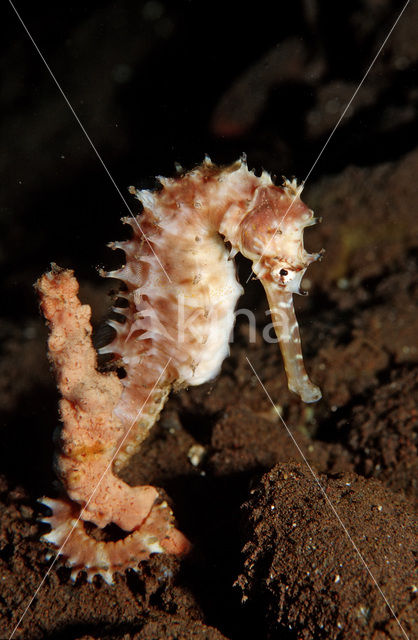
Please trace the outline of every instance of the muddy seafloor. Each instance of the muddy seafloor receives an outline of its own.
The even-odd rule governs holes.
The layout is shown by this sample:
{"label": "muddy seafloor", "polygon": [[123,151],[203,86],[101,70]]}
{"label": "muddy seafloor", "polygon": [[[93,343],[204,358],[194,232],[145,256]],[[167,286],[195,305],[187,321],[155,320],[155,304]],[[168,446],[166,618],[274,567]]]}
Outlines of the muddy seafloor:
{"label": "muddy seafloor", "polygon": [[[416,38],[417,4],[410,3],[307,182],[303,198],[324,221],[304,234],[308,250],[326,249],[324,260],[309,267],[304,284],[310,295],[296,300],[307,369],[324,394],[320,402],[306,406],[288,390],[278,347],[262,339],[269,321],[266,300],[258,283],[250,280],[239,306],[253,310],[259,320],[254,341],[242,316],[238,319],[230,355],[216,381],[172,395],[150,437],[122,474],[131,484],[148,483],[160,487],[174,509],[178,525],[194,545],[185,560],[160,555],[107,585],[99,577],[90,585],[82,575],[73,586],[69,570],[58,561],[49,572],[40,535],[48,529],[36,520],[47,512],[36,503],[40,495],[56,496],[52,436],[58,422],[57,395],[46,357],[46,330],[40,318],[32,285],[52,261],[75,270],[81,284],[81,298],[93,306],[97,341],[103,340],[102,324],[110,306],[109,283],[98,277],[95,265],[116,266],[122,257],[105,249],[105,242],[128,236],[118,219],[128,212],[10,8],[4,45],[3,192],[1,213],[3,306],[0,372],[1,423],[0,638],[8,638],[19,621],[14,638],[117,639],[175,639],[417,638],[414,510],[417,473],[416,441],[418,382],[418,242],[417,49]],[[175,160],[190,168],[208,152],[216,162],[232,162],[245,150],[250,168],[305,178],[402,8],[402,3],[342,3],[337,14],[331,3],[297,3],[269,12],[261,5],[254,15],[238,15],[216,2],[204,10],[200,3],[93,3],[87,8],[58,9],[51,4],[46,19],[27,8],[23,16],[124,196],[127,186],[154,187],[153,174],[172,174]],[[249,277],[249,262],[237,260],[242,283]],[[200,462],[191,464],[191,446],[199,444]],[[274,403],[275,409],[248,364],[249,359]],[[279,419],[276,408],[285,420],[293,439]]]}

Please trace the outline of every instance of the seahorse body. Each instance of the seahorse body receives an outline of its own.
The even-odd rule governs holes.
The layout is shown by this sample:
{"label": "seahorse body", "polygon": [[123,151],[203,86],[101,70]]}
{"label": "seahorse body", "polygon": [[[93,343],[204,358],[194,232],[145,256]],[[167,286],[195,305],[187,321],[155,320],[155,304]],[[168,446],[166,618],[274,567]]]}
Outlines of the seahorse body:
{"label": "seahorse body", "polygon": [[[55,368],[61,395],[62,436],[57,465],[59,475],[71,502],[43,500],[53,511],[52,517],[43,519],[53,528],[44,538],[58,546],[73,569],[72,578],[85,569],[90,580],[97,573],[112,583],[114,571],[134,568],[152,552],[184,553],[189,542],[173,526],[173,515],[166,503],[158,504],[158,492],[152,487],[129,487],[115,475],[141,444],[158,417],[171,389],[200,384],[217,376],[227,352],[234,321],[234,310],[243,287],[237,282],[233,257],[238,251],[253,261],[253,270],[265,287],[290,386],[306,403],[320,399],[320,390],[309,381],[303,365],[298,327],[293,308],[292,294],[298,292],[305,269],[321,254],[308,255],[303,246],[303,228],[315,224],[313,214],[300,199],[300,190],[294,181],[277,188],[266,171],[258,178],[241,160],[227,167],[216,167],[207,157],[201,166],[174,179],[160,178],[162,190],[135,192],[145,209],[139,217],[123,219],[134,229],[131,240],[109,244],[126,252],[126,264],[122,269],[105,275],[124,281],[127,307],[117,308],[125,322],[110,322],[116,331],[114,340],[99,352],[110,353],[123,365],[127,375],[120,381],[114,373],[98,373],[95,353],[91,343],[90,308],[78,302],[76,281],[71,272],[56,268],[38,281],[42,310],[50,325],[49,354]],[[98,542],[86,534],[82,519],[103,527],[112,522],[133,533],[117,543]]]}

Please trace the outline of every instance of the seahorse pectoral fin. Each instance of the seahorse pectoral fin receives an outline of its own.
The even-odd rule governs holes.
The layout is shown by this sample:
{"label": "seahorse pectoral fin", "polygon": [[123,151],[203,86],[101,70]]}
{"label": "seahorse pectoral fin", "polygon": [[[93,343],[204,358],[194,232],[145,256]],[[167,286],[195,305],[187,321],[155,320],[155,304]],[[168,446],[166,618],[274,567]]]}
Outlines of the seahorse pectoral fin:
{"label": "seahorse pectoral fin", "polygon": [[267,296],[273,323],[280,347],[288,380],[288,386],[290,390],[298,394],[305,403],[317,402],[322,396],[320,389],[311,382],[304,367],[299,329],[293,305],[293,297],[291,292],[283,291],[277,283],[260,278]]}

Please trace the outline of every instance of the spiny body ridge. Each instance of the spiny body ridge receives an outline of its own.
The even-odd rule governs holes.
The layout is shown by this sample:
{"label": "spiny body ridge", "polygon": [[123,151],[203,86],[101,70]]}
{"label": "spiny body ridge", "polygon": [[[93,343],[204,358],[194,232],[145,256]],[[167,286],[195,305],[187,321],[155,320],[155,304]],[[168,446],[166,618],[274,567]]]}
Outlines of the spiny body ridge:
{"label": "spiny body ridge", "polygon": [[[229,351],[228,344],[234,321],[234,309],[243,289],[237,280],[233,258],[238,251],[253,262],[253,271],[264,286],[282,353],[290,387],[307,403],[320,399],[320,390],[310,382],[303,365],[298,326],[294,312],[292,294],[300,291],[301,280],[308,265],[321,256],[308,254],[303,247],[303,229],[315,223],[312,211],[300,200],[301,187],[293,180],[276,187],[265,170],[258,178],[242,159],[227,167],[216,167],[207,156],[201,166],[172,178],[159,178],[162,187],[159,191],[133,190],[144,208],[140,216],[124,219],[132,228],[131,240],[109,243],[111,248],[124,250],[126,262],[122,268],[105,275],[122,280],[127,290],[120,293],[126,305],[114,308],[124,322],[109,321],[115,332],[114,340],[99,351],[112,354],[127,374],[120,381],[115,372],[101,373],[97,371],[96,355],[91,340],[90,308],[77,300],[78,284],[72,272],[55,267],[37,282],[42,309],[50,327],[49,352],[62,398],[60,404],[62,427],[57,469],[68,499],[59,501],[43,500],[53,514],[44,520],[52,526],[45,539],[59,547],[76,578],[79,571],[86,570],[90,580],[97,573],[110,583],[114,572],[132,568],[155,552],[186,553],[190,544],[174,526],[172,512],[166,503],[159,502],[157,489],[148,486],[130,487],[116,475],[140,446],[158,417],[171,389],[204,383],[217,375]],[[131,534],[117,543],[96,542],[84,529],[84,520],[102,528],[113,522]]]}

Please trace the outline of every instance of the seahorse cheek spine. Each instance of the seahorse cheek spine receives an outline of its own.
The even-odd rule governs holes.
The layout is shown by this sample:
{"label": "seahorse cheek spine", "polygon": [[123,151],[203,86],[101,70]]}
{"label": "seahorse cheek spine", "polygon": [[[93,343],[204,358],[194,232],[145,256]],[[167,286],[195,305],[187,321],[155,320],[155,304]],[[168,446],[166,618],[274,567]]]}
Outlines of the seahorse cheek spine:
{"label": "seahorse cheek spine", "polygon": [[[106,274],[124,281],[126,306],[115,308],[126,321],[109,323],[116,329],[115,339],[100,352],[112,354],[124,367],[127,376],[120,381],[114,373],[100,374],[96,368],[96,356],[91,342],[90,309],[78,303],[76,281],[71,272],[55,268],[38,282],[41,305],[50,326],[49,352],[61,392],[62,444],[58,459],[59,476],[72,502],[44,500],[54,514],[45,520],[53,529],[44,539],[57,545],[72,569],[73,580],[81,570],[86,570],[89,580],[98,573],[111,583],[114,572],[136,567],[153,552],[184,553],[190,544],[174,527],[172,513],[166,503],[157,503],[158,493],[153,487],[129,487],[115,475],[139,447],[159,415],[171,388],[202,383],[216,376],[228,351],[228,343],[234,320],[234,308],[243,288],[237,281],[232,257],[239,251],[253,261],[253,269],[266,291],[291,388],[309,403],[320,398],[320,392],[309,380],[303,365],[298,328],[293,308],[292,293],[297,292],[305,269],[319,254],[311,256],[303,249],[303,229],[314,222],[313,213],[299,200],[300,188],[288,181],[282,188],[274,186],[267,172],[257,178],[241,160],[227,168],[218,168],[207,159],[200,167],[175,179],[160,178],[163,188],[160,192],[137,191],[145,210],[138,219],[125,219],[133,228],[133,239],[109,245],[124,250],[127,262],[120,270]],[[133,534],[115,543],[98,543],[85,533],[81,520],[88,520],[103,528],[112,521]]]}

